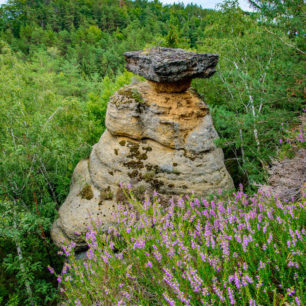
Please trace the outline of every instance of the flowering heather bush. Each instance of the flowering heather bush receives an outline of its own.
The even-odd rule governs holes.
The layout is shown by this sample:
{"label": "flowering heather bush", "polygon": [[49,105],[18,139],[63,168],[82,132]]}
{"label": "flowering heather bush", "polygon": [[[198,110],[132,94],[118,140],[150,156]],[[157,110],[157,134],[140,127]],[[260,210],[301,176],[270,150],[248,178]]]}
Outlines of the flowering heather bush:
{"label": "flowering heather bush", "polygon": [[63,294],[70,305],[137,305],[161,304],[168,305],[216,305],[220,304],[261,305],[281,305],[285,303],[300,305],[304,303],[303,292],[304,271],[303,258],[303,241],[306,233],[304,221],[305,211],[305,198],[295,203],[282,203],[270,194],[259,193],[250,197],[240,191],[225,201],[218,197],[211,201],[194,198],[179,199],[176,203],[170,202],[168,207],[162,207],[157,197],[150,200],[148,196],[142,204],[131,197],[130,206],[121,206],[118,216],[118,228],[111,228],[108,234],[99,233],[99,223],[92,227],[86,237],[89,247],[86,261],[76,260],[70,247],[63,249],[68,259],[58,280],[61,284]]}

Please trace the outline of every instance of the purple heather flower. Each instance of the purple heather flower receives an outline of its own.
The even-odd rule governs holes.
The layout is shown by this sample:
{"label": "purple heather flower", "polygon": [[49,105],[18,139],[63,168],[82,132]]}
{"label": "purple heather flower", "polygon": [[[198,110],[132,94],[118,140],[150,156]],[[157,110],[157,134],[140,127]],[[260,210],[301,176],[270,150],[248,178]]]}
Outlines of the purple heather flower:
{"label": "purple heather flower", "polygon": [[245,279],[249,282],[247,283],[251,283],[249,284],[253,283],[253,279],[246,274],[245,277]]}
{"label": "purple heather flower", "polygon": [[287,289],[288,295],[289,296],[290,296],[294,295],[295,291],[295,289],[293,288],[289,289],[291,288]]}
{"label": "purple heather flower", "polygon": [[243,265],[243,270],[246,271],[248,270],[248,264],[244,262]]}
{"label": "purple heather flower", "polygon": [[66,271],[71,269],[71,265],[66,263],[65,262],[62,273],[65,274],[68,272]]}
{"label": "purple heather flower", "polygon": [[51,267],[49,266],[47,267],[50,273],[53,274],[55,273],[54,269]]}
{"label": "purple heather flower", "polygon": [[229,276],[228,280],[230,284],[233,280],[234,281],[235,278],[234,275],[231,275],[232,276]]}
{"label": "purple heather flower", "polygon": [[302,305],[301,304],[300,299],[299,301],[298,297],[295,297],[295,301],[298,306]]}
{"label": "purple heather flower", "polygon": [[239,280],[238,274],[239,273],[235,272],[234,277],[234,282],[237,289],[240,289],[241,288]]}
{"label": "purple heather flower", "polygon": [[173,306],[177,305],[176,304],[173,299],[170,298],[166,292],[162,294],[164,295],[163,296],[165,300],[169,303],[169,305]]}
{"label": "purple heather flower", "polygon": [[129,293],[125,291],[121,291],[121,293],[125,298],[129,300],[130,298],[130,294]]}
{"label": "purple heather flower", "polygon": [[153,253],[154,257],[159,261],[157,262],[160,262],[162,258],[162,256],[158,251],[154,251]]}
{"label": "purple heather flower", "polygon": [[250,298],[249,305],[250,306],[256,306],[256,304],[255,300],[251,299]]}
{"label": "purple heather flower", "polygon": [[203,288],[202,289],[202,296],[205,296],[203,297],[208,296],[209,296],[209,292],[207,288],[205,287]]}
{"label": "purple heather flower", "polygon": [[110,293],[109,289],[107,287],[103,286],[104,291],[106,295],[109,295]]}
{"label": "purple heather flower", "polygon": [[298,263],[290,261],[289,260],[288,267],[294,267],[298,269],[299,267]]}
{"label": "purple heather flower", "polygon": [[228,295],[230,300],[230,304],[233,305],[237,302],[235,301],[233,293],[230,287],[226,288],[228,289]]}
{"label": "purple heather flower", "polygon": [[213,291],[218,295],[219,299],[223,302],[225,301],[225,298],[224,298],[221,290],[215,286],[215,285],[214,281],[212,287],[213,287]]}

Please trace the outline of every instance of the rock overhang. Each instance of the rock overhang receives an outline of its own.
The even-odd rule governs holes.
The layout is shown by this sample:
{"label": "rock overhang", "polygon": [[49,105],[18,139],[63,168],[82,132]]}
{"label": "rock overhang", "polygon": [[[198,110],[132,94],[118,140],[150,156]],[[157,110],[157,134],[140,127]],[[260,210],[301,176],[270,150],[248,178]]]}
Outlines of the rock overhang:
{"label": "rock overhang", "polygon": [[171,83],[191,80],[194,78],[208,78],[216,72],[216,67],[219,58],[218,54],[196,53],[180,49],[166,48],[160,47],[156,47],[148,50],[133,51],[124,53],[127,64],[126,65],[127,70],[134,73],[145,77],[147,80],[160,83]]}

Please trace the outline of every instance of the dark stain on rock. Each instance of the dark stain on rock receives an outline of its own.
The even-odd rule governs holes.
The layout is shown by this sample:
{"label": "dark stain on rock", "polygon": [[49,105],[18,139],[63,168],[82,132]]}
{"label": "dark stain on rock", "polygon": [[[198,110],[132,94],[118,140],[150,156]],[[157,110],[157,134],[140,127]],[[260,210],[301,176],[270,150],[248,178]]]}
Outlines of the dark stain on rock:
{"label": "dark stain on rock", "polygon": [[115,156],[116,155],[118,155],[118,149],[114,149]]}
{"label": "dark stain on rock", "polygon": [[153,188],[154,189],[157,191],[161,188],[160,187],[164,185],[165,184],[161,181],[156,179],[154,179],[151,181],[151,185]]}
{"label": "dark stain on rock", "polygon": [[126,145],[126,141],[124,140],[122,140],[118,143],[122,146],[125,146]]}
{"label": "dark stain on rock", "polygon": [[148,164],[145,166],[148,171],[151,171],[153,167],[151,164]]}
{"label": "dark stain on rock", "polygon": [[144,160],[148,159],[148,157],[146,153],[143,153],[139,155],[138,158],[140,160]]}
{"label": "dark stain on rock", "polygon": [[127,162],[126,163],[125,161],[124,166],[130,169],[140,169],[144,167],[144,166],[143,162],[139,161],[132,160]]}
{"label": "dark stain on rock", "polygon": [[143,149],[144,151],[148,152],[152,151],[152,147],[148,146],[147,147],[143,147]]}
{"label": "dark stain on rock", "polygon": [[139,145],[140,144],[129,141],[127,141],[127,145],[130,149],[131,152],[134,152],[139,150]]}
{"label": "dark stain on rock", "polygon": [[155,172],[157,173],[161,172],[161,170],[159,166],[158,165],[154,165],[153,167]]}
{"label": "dark stain on rock", "polygon": [[134,178],[138,176],[139,173],[138,170],[134,169],[136,170],[132,170],[134,171],[128,173],[128,175],[130,178]]}

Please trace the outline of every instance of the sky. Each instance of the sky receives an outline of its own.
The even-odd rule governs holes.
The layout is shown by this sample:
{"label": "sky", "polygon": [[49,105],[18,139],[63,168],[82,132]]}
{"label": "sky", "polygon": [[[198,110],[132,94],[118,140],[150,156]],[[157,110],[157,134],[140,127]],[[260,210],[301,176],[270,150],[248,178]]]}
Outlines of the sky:
{"label": "sky", "polygon": [[[209,8],[214,9],[217,4],[223,1],[221,0],[160,0],[163,4],[179,3],[183,2],[185,4],[192,3],[197,4],[202,6],[202,8]],[[239,0],[240,7],[244,10],[246,11],[250,11],[251,10],[247,0]],[[8,0],[0,0],[0,5],[5,3]]]}
{"label": "sky", "polygon": [[[217,6],[216,5],[223,2],[223,0],[159,0],[163,3],[166,4],[179,3],[183,2],[185,4],[194,3],[202,6],[202,8],[208,8],[213,9]],[[243,9],[245,11],[250,11],[252,10],[249,5],[247,0],[239,0],[239,4],[242,10]]]}

